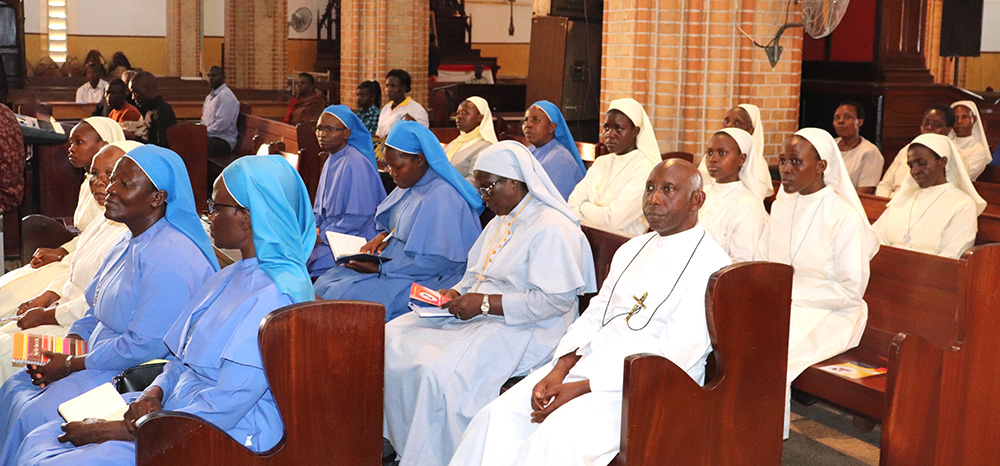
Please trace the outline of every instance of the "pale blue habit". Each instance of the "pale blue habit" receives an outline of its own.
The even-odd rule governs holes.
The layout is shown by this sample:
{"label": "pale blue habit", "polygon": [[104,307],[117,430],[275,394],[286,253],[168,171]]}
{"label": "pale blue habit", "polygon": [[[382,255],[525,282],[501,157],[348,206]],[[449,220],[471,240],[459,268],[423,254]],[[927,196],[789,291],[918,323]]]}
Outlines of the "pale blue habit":
{"label": "pale blue habit", "polygon": [[336,265],[326,238],[326,232],[330,231],[364,237],[370,241],[376,234],[374,216],[378,205],[386,196],[376,165],[371,135],[361,121],[348,107],[341,105],[331,105],[324,111],[340,119],[351,132],[347,145],[335,153],[330,154],[323,167],[313,209],[322,243],[315,245],[307,265],[311,275],[317,277]]}
{"label": "pale blue habit", "polygon": [[482,231],[478,215],[482,208],[481,199],[469,183],[452,167],[439,143],[430,131],[418,123],[403,121],[394,125],[387,138],[387,145],[410,154],[424,154],[430,167],[422,178],[411,188],[397,188],[379,205],[375,219],[378,231],[393,232],[382,255],[393,259],[382,264],[379,273],[359,273],[344,267],[333,267],[317,279],[315,286],[317,294],[325,299],[358,299],[382,303],[386,308],[386,322],[408,311],[408,293],[413,282],[435,289],[450,287],[459,281],[464,271],[469,249]]}
{"label": "pale blue habit", "polygon": [[568,199],[574,188],[584,178],[584,172],[580,169],[572,155],[558,140],[553,139],[546,144],[540,147],[531,146],[528,148],[543,168],[564,200]]}
{"label": "pale blue habit", "polygon": [[0,390],[0,436],[5,442],[0,455],[0,464],[10,464],[23,438],[33,429],[49,421],[60,419],[57,410],[59,404],[112,379],[120,371],[147,361],[165,357],[168,351],[161,341],[199,287],[218,267],[210,242],[196,215],[189,180],[181,158],[171,151],[154,146],[146,146],[132,150],[125,156],[135,161],[158,189],[168,191],[165,216],[137,237],[128,236],[112,248],[106,260],[84,294],[91,307],[84,316],[71,327],[69,332],[87,339],[90,350],[86,357],[86,370],[77,372],[40,390],[32,384],[27,373],[23,372],[9,379]]}
{"label": "pale blue habit", "polygon": [[[268,450],[282,438],[284,430],[279,410],[271,393],[264,372],[257,339],[260,322],[270,312],[293,303],[311,300],[313,295],[311,282],[305,268],[305,261],[315,240],[315,225],[309,210],[308,193],[299,176],[289,164],[278,156],[243,157],[225,169],[222,175],[228,190],[239,204],[250,211],[256,257],[244,259],[215,274],[208,280],[167,333],[164,342],[170,353],[164,372],[152,383],[163,390],[162,410],[195,414],[223,430],[239,443],[256,452]],[[37,464],[49,461],[68,464],[131,464],[136,456],[134,442],[115,441],[75,448],[70,444],[57,442],[61,421],[55,420],[36,429],[26,438],[18,453],[17,464]],[[126,395],[130,402],[138,393]]]}

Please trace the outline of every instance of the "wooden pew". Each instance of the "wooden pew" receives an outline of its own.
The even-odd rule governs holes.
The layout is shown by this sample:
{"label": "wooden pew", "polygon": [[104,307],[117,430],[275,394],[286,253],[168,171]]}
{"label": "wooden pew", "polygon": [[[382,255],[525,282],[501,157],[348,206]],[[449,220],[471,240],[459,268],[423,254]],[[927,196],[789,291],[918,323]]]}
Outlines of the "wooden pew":
{"label": "wooden pew", "polygon": [[[85,103],[78,103],[70,101],[44,101],[51,109],[51,115],[58,120],[80,120],[91,116],[97,104]],[[262,101],[255,100],[241,102],[250,106],[252,115],[264,118],[275,119],[284,117],[287,107],[287,102],[275,101]],[[202,115],[203,101],[193,100],[168,100],[178,120],[200,120]]]}
{"label": "wooden pew", "polygon": [[978,193],[988,204],[987,209],[983,212],[995,215],[1000,215],[1000,184],[981,181],[974,181],[973,183],[975,188]]}
{"label": "wooden pew", "polygon": [[[978,217],[978,229],[975,244],[979,245],[983,244],[1000,243],[1000,215],[990,214],[989,209]],[[872,195],[864,194],[858,194],[870,222],[874,223],[883,214],[889,199]]]}
{"label": "wooden pew", "polygon": [[323,464],[332,465],[376,465],[380,463],[382,430],[384,342],[384,307],[378,304],[356,301],[317,301],[289,306],[270,313],[262,322],[259,338],[260,350],[271,390],[281,412],[286,434],[278,445],[262,455],[254,454],[220,430],[194,415],[174,412],[155,412],[140,419],[136,433],[136,464],[142,466],[190,464],[277,465]]}
{"label": "wooden pew", "polygon": [[699,386],[681,369],[665,358],[649,354],[631,355],[625,361],[620,454],[611,464],[615,466],[692,465],[778,465],[781,461],[785,381],[791,295],[792,267],[783,264],[759,262],[731,265],[713,274],[706,295],[706,309],[713,350],[704,386]]}
{"label": "wooden pew", "polygon": [[180,155],[187,168],[193,192],[197,211],[200,212],[208,208],[206,203],[211,190],[211,185],[216,179],[208,177],[207,132],[207,127],[198,124],[186,123],[179,123],[167,129],[167,141],[170,149]]}

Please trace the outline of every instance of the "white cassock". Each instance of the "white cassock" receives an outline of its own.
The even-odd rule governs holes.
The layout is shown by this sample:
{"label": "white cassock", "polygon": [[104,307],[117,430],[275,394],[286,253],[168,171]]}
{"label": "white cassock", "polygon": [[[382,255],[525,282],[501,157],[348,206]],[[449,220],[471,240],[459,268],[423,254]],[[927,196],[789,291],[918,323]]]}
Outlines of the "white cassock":
{"label": "white cassock", "polygon": [[642,214],[642,196],[648,176],[656,163],[638,149],[622,155],[608,154],[596,158],[593,165],[588,169],[583,179],[576,185],[567,202],[575,214],[583,221],[603,229],[619,230],[632,235],[639,235],[648,231],[648,225]]}
{"label": "white cassock", "polygon": [[729,183],[714,183],[706,187],[706,202],[699,211],[699,221],[701,225],[735,262],[740,262],[753,260],[755,250],[768,220],[768,215],[761,200],[756,197],[739,181]]}
{"label": "white cassock", "polygon": [[[70,326],[85,314],[89,306],[84,297],[84,291],[92,280],[103,263],[111,247],[124,238],[128,230],[123,224],[103,218],[93,223],[80,235],[79,248],[65,259],[69,264],[68,271],[51,282],[46,289],[59,293],[60,299],[56,302],[55,315],[58,325],[45,325],[26,330],[30,333],[40,335],[65,336]],[[21,332],[15,321],[0,327],[0,382],[4,381],[12,375],[23,369],[13,366],[11,360],[13,332]]]}
{"label": "white cassock", "polygon": [[425,127],[429,127],[429,119],[427,111],[418,103],[408,97],[395,108],[392,107],[392,102],[387,103],[381,110],[376,133],[378,137],[385,138],[391,128],[407,114],[408,114]]}
{"label": "white cassock", "polygon": [[[70,253],[60,261],[56,261],[36,269],[27,264],[0,277],[0,318],[14,315],[18,305],[41,294],[55,280],[69,271],[69,265],[78,246],[79,236],[77,236],[61,246]],[[94,198],[90,191],[88,177],[84,181],[79,190],[78,203],[74,213],[74,226],[83,232],[96,220],[104,218],[104,209]],[[22,260],[30,261],[30,257]]]}
{"label": "white cassock", "polygon": [[[632,239],[620,247],[613,258],[608,277],[584,314],[570,328],[557,347],[554,360],[575,351],[582,356],[566,377],[566,382],[589,379],[591,391],[572,400],[557,409],[540,424],[530,423],[530,397],[535,384],[551,371],[552,363],[532,373],[477,414],[465,434],[450,464],[454,466],[485,465],[605,465],[612,460],[619,450],[624,359],[631,354],[650,353],[665,357],[684,370],[700,385],[704,380],[706,359],[711,350],[705,311],[705,295],[709,276],[732,261],[701,227],[696,227],[664,238],[653,232]],[[627,322],[625,317],[643,295],[645,306]],[[669,291],[676,280],[676,289]]]}
{"label": "white cassock", "polygon": [[791,194],[778,197],[772,205],[770,220],[761,239],[755,259],[793,265],[793,271],[789,342],[788,383],[811,365],[839,354],[858,345],[867,320],[867,305],[863,299],[870,275],[870,251],[866,245],[867,221],[829,185],[811,195]]}
{"label": "white cassock", "polygon": [[[845,167],[855,188],[866,187],[875,187],[879,183],[884,163],[884,158],[878,147],[866,139],[862,137],[859,145],[847,151],[842,151],[842,156]],[[834,140],[839,143],[842,139],[838,137]]]}
{"label": "white cassock", "polygon": [[958,148],[963,161],[965,162],[966,169],[971,180],[976,180],[981,173],[985,170],[986,165],[991,162],[992,157],[987,147],[980,143],[977,137],[972,136],[966,137],[956,137],[952,138]]}
{"label": "white cassock", "polygon": [[901,205],[889,205],[873,226],[881,244],[904,249],[958,259],[964,251],[974,245],[977,229],[977,220],[976,207],[972,199],[965,193],[951,184],[945,183],[918,190],[915,195]]}
{"label": "white cassock", "polygon": [[[565,215],[534,198],[525,197],[508,215],[494,217],[470,250],[467,271],[455,289],[461,293],[502,294],[504,316],[478,316],[465,322],[452,318],[421,318],[411,311],[386,324],[384,433],[401,457],[401,465],[446,465],[470,419],[486,404],[498,396],[500,387],[512,376],[523,375],[549,361],[556,344],[578,314],[578,295],[594,288],[592,253],[585,237],[578,226]],[[483,269],[490,251],[501,245],[488,265]],[[480,274],[485,278],[477,284]]]}

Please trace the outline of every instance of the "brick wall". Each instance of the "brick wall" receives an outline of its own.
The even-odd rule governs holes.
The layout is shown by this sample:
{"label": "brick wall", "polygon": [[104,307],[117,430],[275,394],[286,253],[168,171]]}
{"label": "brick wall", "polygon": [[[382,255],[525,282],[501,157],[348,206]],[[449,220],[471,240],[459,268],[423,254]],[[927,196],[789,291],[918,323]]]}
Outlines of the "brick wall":
{"label": "brick wall", "polygon": [[176,76],[196,76],[202,68],[201,63],[202,57],[201,40],[202,23],[201,10],[202,0],[168,0],[166,4],[166,14],[167,22],[166,29],[167,75]]}
{"label": "brick wall", "polygon": [[341,4],[341,102],[353,106],[355,91],[359,83],[366,80],[377,80],[384,86],[384,75],[391,69],[397,68],[405,70],[412,76],[411,98],[427,107],[428,75],[429,11],[427,3],[408,0],[343,0]]}
{"label": "brick wall", "polygon": [[271,0],[225,0],[225,68],[227,72],[227,83],[232,87],[259,89],[281,89],[285,87],[287,19],[287,2]]}
{"label": "brick wall", "polygon": [[[780,43],[784,50],[778,65],[772,69],[762,49],[756,47],[736,29],[737,23],[758,42],[766,44],[785,20],[787,0],[605,0],[602,53],[601,108],[605,110],[611,100],[630,96],[643,104],[652,119],[662,152],[680,150],[700,154],[711,134],[721,128],[725,111],[741,103],[751,103],[760,107],[767,136],[765,154],[770,158],[777,154],[779,144],[798,128],[798,108],[801,73],[802,28],[785,30]],[[798,22],[801,16],[797,6],[789,12],[788,22]]]}

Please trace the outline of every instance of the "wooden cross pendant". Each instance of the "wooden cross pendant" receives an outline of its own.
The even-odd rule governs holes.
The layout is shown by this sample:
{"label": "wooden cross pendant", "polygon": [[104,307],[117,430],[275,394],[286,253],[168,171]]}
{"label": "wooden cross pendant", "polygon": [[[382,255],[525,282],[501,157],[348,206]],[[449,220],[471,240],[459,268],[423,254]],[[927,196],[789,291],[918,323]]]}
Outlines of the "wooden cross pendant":
{"label": "wooden cross pendant", "polygon": [[642,309],[648,307],[644,304],[644,300],[648,297],[648,292],[645,292],[641,298],[634,296],[633,297],[636,303],[631,310],[627,315],[625,319],[627,323],[631,317]]}

